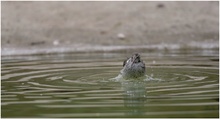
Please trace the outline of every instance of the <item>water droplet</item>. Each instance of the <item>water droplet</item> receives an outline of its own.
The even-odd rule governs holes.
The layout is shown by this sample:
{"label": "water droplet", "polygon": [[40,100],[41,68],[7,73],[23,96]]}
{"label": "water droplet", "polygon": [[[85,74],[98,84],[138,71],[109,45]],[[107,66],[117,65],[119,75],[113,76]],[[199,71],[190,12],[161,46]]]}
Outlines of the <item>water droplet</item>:
{"label": "water droplet", "polygon": [[151,74],[151,77],[155,76],[153,75],[155,74]]}

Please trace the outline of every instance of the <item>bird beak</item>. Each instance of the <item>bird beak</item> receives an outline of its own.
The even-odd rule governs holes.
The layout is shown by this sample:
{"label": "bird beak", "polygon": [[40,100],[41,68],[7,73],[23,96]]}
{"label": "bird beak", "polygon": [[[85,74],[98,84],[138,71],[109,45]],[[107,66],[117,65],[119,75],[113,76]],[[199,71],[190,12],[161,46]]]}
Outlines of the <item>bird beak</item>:
{"label": "bird beak", "polygon": [[134,56],[132,58],[132,64],[133,66],[135,59],[136,61],[136,58],[138,57]]}

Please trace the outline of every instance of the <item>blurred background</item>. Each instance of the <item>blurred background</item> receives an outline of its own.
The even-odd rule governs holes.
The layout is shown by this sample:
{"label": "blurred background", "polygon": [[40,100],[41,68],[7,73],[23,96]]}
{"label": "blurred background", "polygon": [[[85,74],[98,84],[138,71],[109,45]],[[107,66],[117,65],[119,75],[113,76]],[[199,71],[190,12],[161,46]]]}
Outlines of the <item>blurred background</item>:
{"label": "blurred background", "polygon": [[[82,118],[87,117],[100,118],[128,118],[132,117],[153,118],[178,118],[182,117],[187,118],[219,118],[219,2],[212,1],[192,2],[167,2],[163,1],[149,2],[112,2],[73,2],[56,2],[58,1],[48,2],[41,1],[33,2],[3,2],[1,4],[1,99],[2,117],[7,118],[34,118],[38,117],[49,118],[54,118],[75,117]],[[128,80],[120,79],[123,61],[128,57],[130,57],[134,52],[138,52],[145,63],[146,67],[146,78],[142,80]],[[136,65],[130,65],[134,70]]]}
{"label": "blurred background", "polygon": [[206,2],[167,2],[163,1],[147,2],[115,2],[111,1],[109,2],[2,2],[1,29],[1,55],[7,55],[30,54],[38,54],[68,52],[107,52],[134,49],[166,50],[187,49],[219,49],[219,2],[210,1]]}

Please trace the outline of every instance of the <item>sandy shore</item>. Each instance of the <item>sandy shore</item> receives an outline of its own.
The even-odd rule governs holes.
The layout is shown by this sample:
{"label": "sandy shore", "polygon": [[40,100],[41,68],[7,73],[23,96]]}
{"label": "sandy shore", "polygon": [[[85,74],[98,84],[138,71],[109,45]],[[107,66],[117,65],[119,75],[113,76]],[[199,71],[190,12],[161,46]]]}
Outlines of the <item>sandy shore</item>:
{"label": "sandy shore", "polygon": [[99,51],[107,51],[127,49],[131,48],[136,49],[140,48],[153,49],[175,49],[184,48],[219,49],[219,6],[218,2],[208,1],[210,2],[2,2],[1,46],[1,54],[4,55],[29,54],[40,53],[67,52],[86,51],[84,52]]}

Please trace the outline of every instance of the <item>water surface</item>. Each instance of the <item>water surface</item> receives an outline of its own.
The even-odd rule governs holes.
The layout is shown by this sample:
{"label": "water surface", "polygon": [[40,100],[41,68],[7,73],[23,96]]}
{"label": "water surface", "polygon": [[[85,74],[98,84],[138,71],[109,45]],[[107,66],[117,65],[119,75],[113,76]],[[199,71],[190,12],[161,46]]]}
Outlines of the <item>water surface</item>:
{"label": "water surface", "polygon": [[218,51],[208,50],[192,50],[190,51],[160,52],[140,52],[142,58],[145,62],[147,69],[147,75],[153,80],[135,81],[118,81],[110,80],[118,75],[122,67],[123,61],[132,54],[128,53],[77,53],[42,55],[16,56],[5,56],[1,58],[2,62],[1,84],[1,99],[2,117],[91,117],[178,117],[219,117],[219,55]]}

